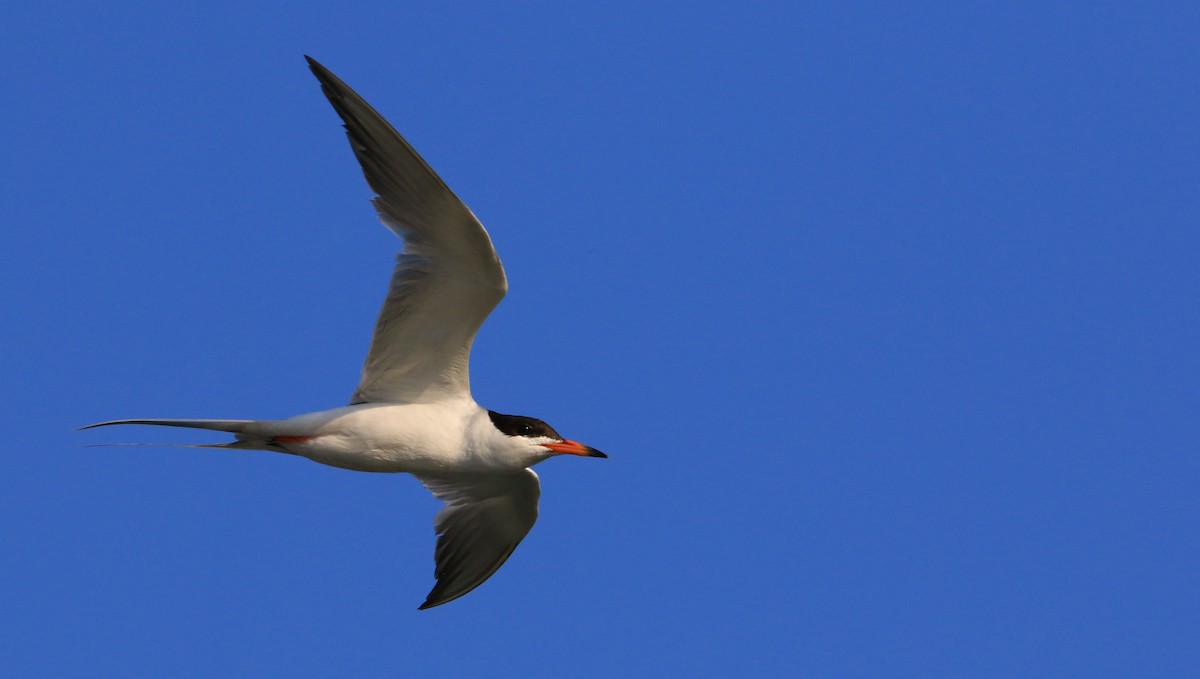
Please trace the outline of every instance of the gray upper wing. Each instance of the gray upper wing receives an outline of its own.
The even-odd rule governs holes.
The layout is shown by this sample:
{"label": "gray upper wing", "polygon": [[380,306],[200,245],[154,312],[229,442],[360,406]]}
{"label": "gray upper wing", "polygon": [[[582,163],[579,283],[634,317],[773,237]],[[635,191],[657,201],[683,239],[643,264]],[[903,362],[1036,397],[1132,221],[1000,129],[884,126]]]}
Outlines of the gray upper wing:
{"label": "gray upper wing", "polygon": [[508,290],[503,268],[485,229],[466,206],[383,117],[338,78],[314,60],[306,57],[324,92],[345,125],[350,144],[376,197],[372,200],[383,223],[405,240],[404,252],[399,255],[386,298],[377,321],[360,384],[350,402],[429,402],[469,392],[469,351],[478,328]]}

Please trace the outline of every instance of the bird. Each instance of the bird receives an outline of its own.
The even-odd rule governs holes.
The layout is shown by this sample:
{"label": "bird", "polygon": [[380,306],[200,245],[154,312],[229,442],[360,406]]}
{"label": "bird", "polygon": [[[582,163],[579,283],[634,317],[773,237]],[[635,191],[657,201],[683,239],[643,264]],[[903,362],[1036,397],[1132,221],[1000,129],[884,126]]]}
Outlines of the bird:
{"label": "bird", "polygon": [[190,445],[194,447],[274,451],[353,471],[409,473],[445,504],[435,516],[435,583],[419,610],[451,602],[480,586],[502,566],[536,522],[540,493],[539,477],[530,467],[555,455],[607,458],[597,449],[564,437],[541,419],[495,412],[476,404],[469,385],[469,354],[478,329],[507,292],[507,278],[489,235],[475,215],[395,129],[373,107],[323,65],[306,55],[307,63],[344,126],[349,142],[375,198],[371,199],[382,223],[404,241],[372,336],[359,383],[348,405],[278,420],[158,419],[121,419],[92,424],[81,429],[119,425],[152,425],[213,430],[233,434],[233,442]]}

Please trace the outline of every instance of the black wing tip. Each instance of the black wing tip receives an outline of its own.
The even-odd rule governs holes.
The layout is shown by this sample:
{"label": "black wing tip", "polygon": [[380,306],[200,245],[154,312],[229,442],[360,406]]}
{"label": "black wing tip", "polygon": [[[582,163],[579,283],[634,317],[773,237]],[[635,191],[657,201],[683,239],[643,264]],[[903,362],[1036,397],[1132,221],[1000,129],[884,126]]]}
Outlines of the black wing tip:
{"label": "black wing tip", "polygon": [[443,605],[463,597],[476,589],[491,577],[508,558],[515,549],[515,544],[513,549],[509,549],[494,567],[483,577],[465,586],[460,585],[456,586],[449,585],[448,581],[440,577],[428,594],[425,601],[419,606],[417,610],[424,610]]}
{"label": "black wing tip", "polygon": [[334,74],[320,63],[308,55],[303,55],[311,71],[320,83],[327,96],[332,99],[338,88],[346,88],[345,84]]}
{"label": "black wing tip", "polygon": [[307,55],[303,55],[310,69],[318,78],[324,80],[333,74],[330,71],[318,61],[306,54]]}
{"label": "black wing tip", "polygon": [[345,118],[340,100],[347,98],[354,99],[358,95],[336,75],[320,63],[308,55],[304,55],[310,70],[319,82],[323,91],[340,115]]}
{"label": "black wing tip", "polygon": [[386,126],[391,127],[374,109],[340,78],[310,56],[304,55],[311,71],[318,81],[322,91],[342,121],[347,132],[351,137],[352,147],[367,146],[366,142],[360,139],[362,123],[359,119],[361,113],[352,110],[351,105],[357,104],[378,118]]}
{"label": "black wing tip", "polygon": [[418,610],[425,610],[445,604],[458,598],[463,595],[460,595],[448,598],[440,596],[435,596],[436,588],[435,591],[431,591],[424,602],[418,607]]}
{"label": "black wing tip", "polygon": [[418,610],[424,610],[443,605],[462,597],[478,586],[481,582],[472,587],[467,588],[466,590],[451,594],[447,592],[443,582],[439,580],[428,594],[425,600],[418,608]]}

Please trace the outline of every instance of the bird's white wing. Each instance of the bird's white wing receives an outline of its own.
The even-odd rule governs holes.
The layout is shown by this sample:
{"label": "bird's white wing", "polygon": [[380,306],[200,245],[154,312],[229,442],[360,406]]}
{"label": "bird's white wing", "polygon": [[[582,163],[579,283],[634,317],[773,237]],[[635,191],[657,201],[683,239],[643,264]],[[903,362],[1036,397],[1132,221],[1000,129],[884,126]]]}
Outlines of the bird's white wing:
{"label": "bird's white wing", "polygon": [[421,475],[416,478],[447,505],[435,516],[434,526],[438,535],[435,553],[435,575],[438,581],[420,608],[424,609],[446,603],[464,595],[480,585],[498,570],[533,526],[537,518],[540,487],[537,475],[529,468],[511,475],[497,476],[435,476]]}
{"label": "bird's white wing", "polygon": [[469,393],[468,363],[471,345],[479,327],[508,289],[504,272],[487,232],[467,207],[383,117],[338,78],[311,58],[306,57],[324,92],[343,121],[352,148],[376,197],[372,200],[384,224],[404,239],[405,251],[399,255],[388,293],[377,321],[360,384],[350,402],[430,402]]}

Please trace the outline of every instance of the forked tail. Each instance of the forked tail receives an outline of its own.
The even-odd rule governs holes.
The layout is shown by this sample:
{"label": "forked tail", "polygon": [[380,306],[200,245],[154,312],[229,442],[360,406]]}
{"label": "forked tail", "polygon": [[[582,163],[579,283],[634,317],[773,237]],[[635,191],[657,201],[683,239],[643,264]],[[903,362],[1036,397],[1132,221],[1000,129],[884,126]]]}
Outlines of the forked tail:
{"label": "forked tail", "polygon": [[220,420],[198,419],[127,419],[102,422],[81,427],[80,430],[113,425],[123,425],[128,424],[165,426],[191,428],[221,431],[237,434],[243,433],[247,426],[253,424],[255,420]]}
{"label": "forked tail", "polygon": [[290,452],[280,447],[273,438],[264,438],[247,431],[258,421],[252,420],[171,419],[129,419],[103,422],[80,427],[81,430],[114,425],[147,425],[177,427],[221,431],[234,434],[235,442],[212,444],[148,444],[155,445],[216,448],[254,449],[281,452]]}

